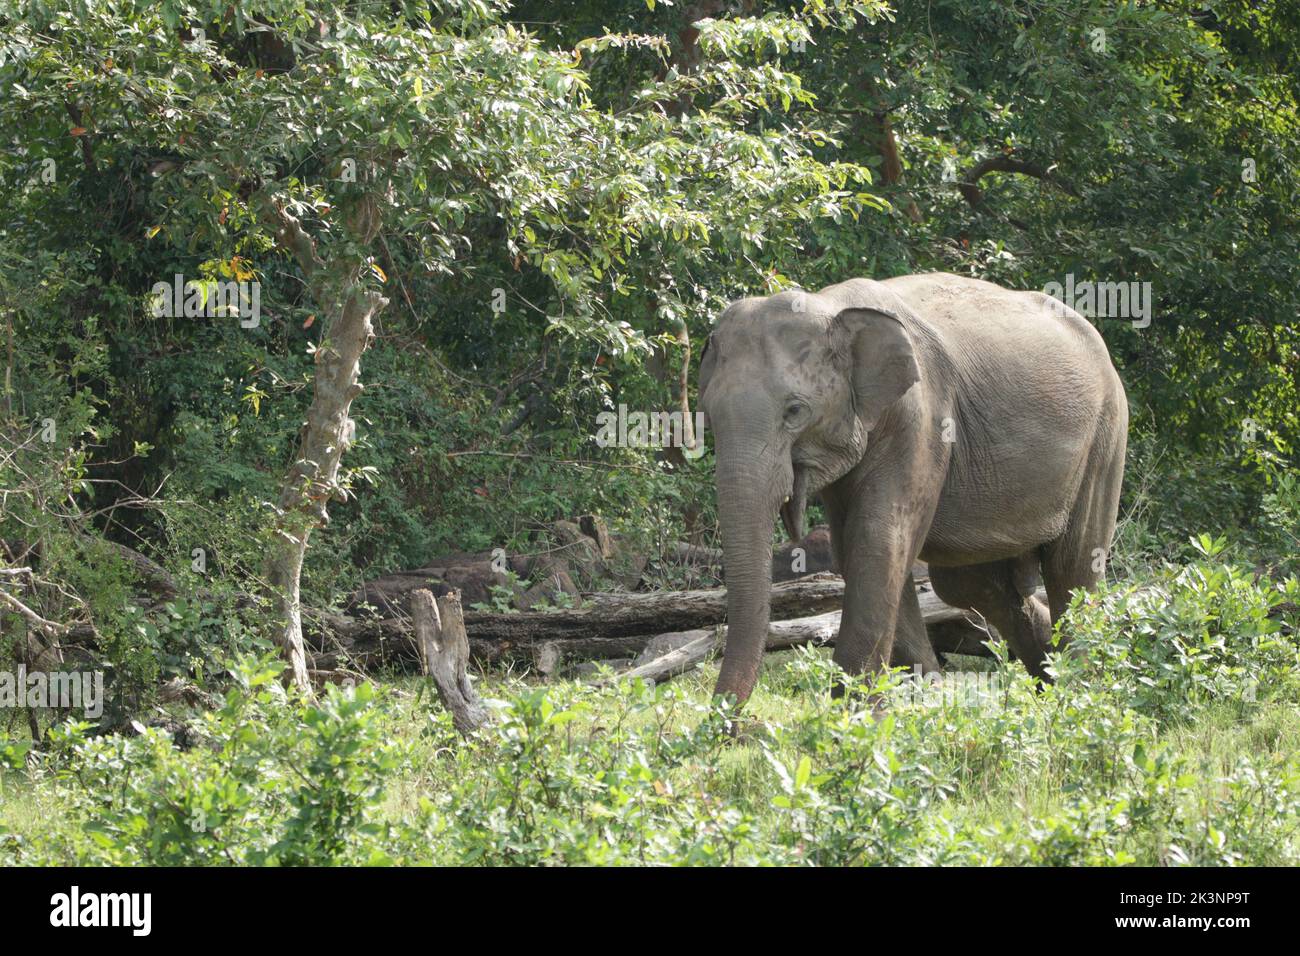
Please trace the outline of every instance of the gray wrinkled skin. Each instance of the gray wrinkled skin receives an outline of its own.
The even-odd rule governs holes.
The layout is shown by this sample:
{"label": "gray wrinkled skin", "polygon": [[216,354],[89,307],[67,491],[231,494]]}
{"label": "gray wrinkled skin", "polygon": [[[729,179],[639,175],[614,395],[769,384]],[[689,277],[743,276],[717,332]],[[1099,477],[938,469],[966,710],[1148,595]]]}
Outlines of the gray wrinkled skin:
{"label": "gray wrinkled skin", "polygon": [[[936,273],[875,281],[856,278],[816,292],[789,292],[735,302],[722,315],[701,360],[700,402],[715,437],[716,476],[727,580],[729,633],[717,690],[745,701],[756,684],[769,617],[771,529],[778,508],[791,536],[801,536],[805,497],[820,492],[829,516],[834,554],[846,581],[845,607],[833,657],[851,675],[899,665],[938,669],[915,598],[910,569],[918,556],[929,562],[934,591],[949,604],[979,611],[1007,640],[1013,653],[1040,679],[1053,624],[1077,587],[1092,588],[1102,575],[1114,528],[1125,454],[1128,413],[1125,393],[1100,334],[1080,315],[1041,293],[1012,291],[978,280]],[[1049,594],[1047,605],[1032,595],[1041,580]]]}

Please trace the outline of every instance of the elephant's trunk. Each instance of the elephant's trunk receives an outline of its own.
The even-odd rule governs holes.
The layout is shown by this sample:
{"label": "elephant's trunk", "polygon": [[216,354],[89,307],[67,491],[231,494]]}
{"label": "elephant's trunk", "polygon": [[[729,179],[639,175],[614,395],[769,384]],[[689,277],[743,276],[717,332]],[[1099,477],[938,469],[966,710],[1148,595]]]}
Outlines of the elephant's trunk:
{"label": "elephant's trunk", "polygon": [[717,695],[734,694],[738,702],[744,702],[755,688],[767,638],[770,610],[772,531],[777,507],[790,488],[789,476],[774,475],[769,442],[729,442],[719,439],[717,450],[716,480],[727,592],[727,639],[716,690]]}

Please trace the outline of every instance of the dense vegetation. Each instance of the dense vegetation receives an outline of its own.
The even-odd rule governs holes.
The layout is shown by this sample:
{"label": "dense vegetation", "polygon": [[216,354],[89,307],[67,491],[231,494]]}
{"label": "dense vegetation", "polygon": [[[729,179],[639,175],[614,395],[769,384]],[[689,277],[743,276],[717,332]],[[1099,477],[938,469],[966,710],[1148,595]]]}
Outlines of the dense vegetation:
{"label": "dense vegetation", "polygon": [[[0,0],[0,572],[0,628],[0,654],[15,664],[48,655],[69,633],[93,633],[65,663],[104,671],[108,706],[98,723],[14,707],[0,715],[0,859],[22,862],[1201,862],[1296,862],[1300,849],[1299,488],[1293,474],[1300,437],[1300,13],[1284,0],[796,2],[308,2]],[[1060,661],[1060,682],[1038,694],[1018,668],[955,662],[956,674],[989,674],[983,703],[921,700],[900,684],[881,720],[861,693],[833,703],[829,662],[816,651],[772,657],[738,740],[709,698],[710,669],[656,690],[490,673],[481,685],[502,706],[490,731],[466,744],[420,684],[394,673],[310,699],[277,680],[284,609],[268,595],[295,539],[305,541],[304,602],[332,609],[361,581],[454,551],[539,551],[551,521],[596,512],[649,553],[674,540],[713,543],[711,460],[595,445],[596,415],[609,408],[691,408],[699,346],[724,303],[741,295],[931,270],[953,271],[1027,289],[1084,281],[1151,283],[1150,323],[1096,316],[1128,391],[1133,414],[1124,507],[1107,593],[1078,602],[1069,623],[1086,654]],[[330,333],[357,302],[373,310],[350,434],[316,489],[293,469]],[[157,315],[154,286],[173,277],[258,282],[260,317]],[[156,603],[122,544],[159,562],[182,586],[182,595]],[[192,692],[178,702],[159,696],[177,678]]]}
{"label": "dense vegetation", "polygon": [[[1059,682],[1040,693],[1020,667],[970,674],[962,694],[909,691],[894,678],[887,717],[875,718],[864,687],[848,701],[830,699],[833,664],[813,650],[770,663],[741,740],[726,733],[726,713],[709,703],[710,674],[651,690],[639,682],[610,690],[569,683],[542,689],[517,681],[495,684],[501,714],[488,732],[466,744],[436,701],[406,685],[329,692],[315,704],[289,703],[276,677],[281,665],[245,661],[221,704],[194,722],[192,748],[180,751],[164,731],[89,739],[86,724],[63,724],[26,779],[12,778],[4,854],[23,863],[195,864],[218,863],[686,863],[1169,865],[1295,864],[1300,861],[1300,654],[1268,610],[1278,595],[1241,568],[1223,563],[1207,538],[1201,560],[1156,576],[1145,594],[1116,589],[1074,618],[1088,660],[1066,659]],[[1285,596],[1300,599],[1300,581],[1290,580]],[[1293,602],[1286,626],[1300,624]]]}

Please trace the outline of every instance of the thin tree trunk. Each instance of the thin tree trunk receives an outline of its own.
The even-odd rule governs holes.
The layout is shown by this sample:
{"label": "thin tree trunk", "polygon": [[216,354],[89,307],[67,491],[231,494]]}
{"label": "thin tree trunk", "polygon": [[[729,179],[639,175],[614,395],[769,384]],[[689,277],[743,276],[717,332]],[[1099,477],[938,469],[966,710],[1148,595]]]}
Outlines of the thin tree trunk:
{"label": "thin tree trunk", "polygon": [[7,342],[7,356],[3,386],[4,411],[7,418],[12,415],[13,377],[15,349],[14,342],[13,312],[5,306],[4,311],[6,320]]}
{"label": "thin tree trunk", "polygon": [[[903,169],[898,150],[896,135],[892,127],[888,113],[882,110],[876,114],[875,120],[877,141],[882,159],[882,180],[884,184],[899,187],[903,186]],[[923,221],[923,217],[915,201],[910,197],[906,197],[904,210],[911,220],[919,224]]]}
{"label": "thin tree trunk", "polygon": [[[374,337],[371,318],[389,302],[385,297],[361,286],[361,265],[351,262],[326,265],[317,254],[315,244],[293,217],[267,200],[264,210],[276,228],[278,242],[296,257],[319,308],[332,317],[317,351],[312,401],[303,427],[298,452],[286,476],[278,502],[276,532],[266,563],[267,581],[282,624],[275,637],[289,662],[291,682],[307,694],[311,689],[303,643],[300,580],[303,562],[311,531],[328,522],[327,501],[341,492],[337,479],[342,455],[352,441],[356,424],[348,417],[352,401],[363,391],[359,378],[360,359]],[[377,205],[371,200],[363,200],[369,215],[362,217],[359,239],[368,244],[378,231]]]}

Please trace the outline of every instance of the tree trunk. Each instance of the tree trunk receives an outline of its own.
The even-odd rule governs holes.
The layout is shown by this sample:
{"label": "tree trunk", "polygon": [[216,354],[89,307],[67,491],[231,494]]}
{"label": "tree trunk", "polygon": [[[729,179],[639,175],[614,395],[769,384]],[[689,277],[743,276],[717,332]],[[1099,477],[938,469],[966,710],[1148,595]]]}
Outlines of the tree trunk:
{"label": "tree trunk", "polygon": [[[389,300],[361,286],[362,265],[351,261],[328,266],[318,257],[314,241],[303,232],[297,220],[267,199],[263,211],[275,225],[279,244],[293,253],[303,271],[318,307],[332,317],[315,355],[316,365],[312,397],[296,457],[287,473],[278,502],[276,532],[266,564],[267,583],[282,622],[275,638],[289,661],[291,682],[307,694],[311,689],[303,643],[300,576],[311,530],[328,522],[327,501],[341,492],[337,479],[341,457],[353,439],[355,424],[349,417],[350,405],[363,389],[359,379],[360,359],[373,338],[372,318]],[[378,231],[378,208],[372,199],[362,200],[369,214],[357,220],[361,234],[355,237],[368,244]]]}
{"label": "tree trunk", "polygon": [[[904,183],[904,173],[895,132],[890,117],[890,108],[886,106],[886,97],[881,95],[880,84],[869,74],[863,74],[858,86],[861,95],[862,109],[862,121],[859,136],[864,142],[871,144],[881,157],[881,182],[896,194],[901,193]],[[923,223],[923,215],[912,196],[902,195],[904,210],[912,222]]]}
{"label": "tree trunk", "polygon": [[488,720],[489,714],[474,690],[467,671],[470,653],[459,594],[454,591],[436,600],[431,591],[420,589],[410,593],[409,602],[416,642],[420,649],[423,673],[431,679],[444,706],[451,712],[454,725],[461,736],[469,736]]}

